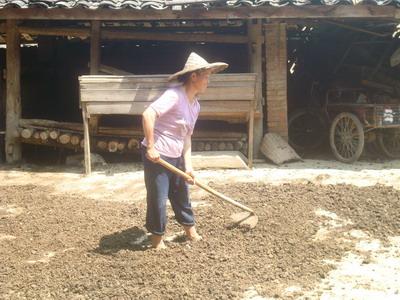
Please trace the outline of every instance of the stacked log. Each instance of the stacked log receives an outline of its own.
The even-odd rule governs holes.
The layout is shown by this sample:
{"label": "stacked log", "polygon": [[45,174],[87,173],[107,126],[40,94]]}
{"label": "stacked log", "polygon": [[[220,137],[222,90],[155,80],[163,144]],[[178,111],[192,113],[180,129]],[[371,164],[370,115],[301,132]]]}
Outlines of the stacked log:
{"label": "stacked log", "polygon": [[57,140],[58,136],[59,136],[59,134],[58,130],[53,130],[55,129],[51,130],[50,129],[49,136],[52,140]]}
{"label": "stacked log", "polygon": [[41,131],[39,134],[39,136],[42,141],[46,141],[49,137],[49,132],[47,131]]}
{"label": "stacked log", "polygon": [[99,149],[104,151],[106,150],[108,145],[107,141],[102,140],[98,140],[100,141],[97,141],[97,148],[99,148]]}
{"label": "stacked log", "polygon": [[113,141],[109,141],[108,144],[107,148],[109,152],[116,152],[118,149],[118,141],[112,140]]}
{"label": "stacked log", "polygon": [[35,128],[28,127],[24,128],[20,128],[20,135],[21,141],[27,143],[44,145],[65,147],[75,149],[79,148],[82,140],[83,140],[83,136],[81,133],[73,134],[70,132],[65,132],[49,128]]}
{"label": "stacked log", "polygon": [[117,150],[120,152],[124,152],[124,151],[126,147],[126,143],[124,142],[119,142],[117,146]]}
{"label": "stacked log", "polygon": [[210,141],[193,141],[192,144],[192,151],[234,151],[232,150],[240,151],[244,150],[247,146],[247,142],[245,140],[242,140],[238,141],[224,141],[220,142]]}
{"label": "stacked log", "polygon": [[[59,122],[50,120],[30,119],[20,119],[20,138],[23,142],[37,144],[71,148],[76,150],[80,150],[84,148],[84,141],[83,137],[82,124],[78,123]],[[123,153],[124,152],[138,152],[140,148],[140,141],[144,137],[140,128],[123,128],[99,127],[99,131],[94,138],[93,147],[98,151]],[[239,132],[205,131],[197,130],[192,137],[192,151],[240,151],[247,155],[248,144],[246,134]]]}
{"label": "stacked log", "polygon": [[62,144],[66,144],[70,143],[71,139],[71,134],[67,133],[64,133],[60,135],[59,138],[59,142]]}
{"label": "stacked log", "polygon": [[37,140],[40,139],[40,132],[38,131],[34,131],[33,136],[33,138]]}
{"label": "stacked log", "polygon": [[28,139],[32,137],[34,130],[30,128],[25,128],[23,129],[22,129],[21,133],[21,137],[25,139]]}
{"label": "stacked log", "polygon": [[72,135],[70,140],[71,144],[75,146],[80,145],[81,138],[77,135]]}
{"label": "stacked log", "polygon": [[134,138],[131,138],[128,142],[128,146],[127,146],[129,150],[133,150],[138,149],[140,148],[140,144],[138,140]]}

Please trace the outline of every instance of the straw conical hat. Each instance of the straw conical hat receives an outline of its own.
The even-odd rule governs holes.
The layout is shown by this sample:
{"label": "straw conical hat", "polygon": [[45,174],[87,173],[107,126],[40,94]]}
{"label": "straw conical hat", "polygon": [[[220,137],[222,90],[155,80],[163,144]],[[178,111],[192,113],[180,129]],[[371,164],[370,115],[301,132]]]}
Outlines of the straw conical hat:
{"label": "straw conical hat", "polygon": [[221,62],[208,63],[206,60],[197,54],[193,52],[189,55],[189,56],[183,69],[180,71],[170,76],[168,80],[171,81],[176,79],[180,76],[186,73],[191,72],[202,69],[211,69],[213,74],[221,71],[228,67],[228,64]]}

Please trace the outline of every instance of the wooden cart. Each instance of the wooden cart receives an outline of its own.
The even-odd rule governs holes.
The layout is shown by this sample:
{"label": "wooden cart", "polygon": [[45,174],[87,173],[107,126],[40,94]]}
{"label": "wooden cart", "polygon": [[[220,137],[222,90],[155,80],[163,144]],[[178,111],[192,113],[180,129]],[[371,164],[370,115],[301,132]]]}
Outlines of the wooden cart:
{"label": "wooden cart", "polygon": [[[385,98],[377,99],[371,99],[372,96],[367,91],[362,89],[342,88],[329,89],[326,95],[326,103],[324,109],[330,125],[329,136],[330,146],[335,157],[340,161],[347,163],[351,163],[358,160],[363,151],[365,143],[376,143],[383,153],[392,158],[400,158],[400,101],[397,99]],[[374,102],[381,102],[377,103],[371,104]]]}

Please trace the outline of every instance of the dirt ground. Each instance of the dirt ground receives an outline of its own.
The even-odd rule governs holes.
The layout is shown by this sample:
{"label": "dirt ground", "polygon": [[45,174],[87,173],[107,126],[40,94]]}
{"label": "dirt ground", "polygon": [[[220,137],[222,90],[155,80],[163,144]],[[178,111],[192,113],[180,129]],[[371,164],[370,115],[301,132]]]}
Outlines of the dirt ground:
{"label": "dirt ground", "polygon": [[265,164],[256,166],[254,170],[229,170],[199,171],[198,176],[218,190],[256,210],[259,217],[259,224],[254,230],[229,229],[229,215],[237,210],[194,188],[191,193],[199,230],[205,240],[195,243],[187,242],[182,235],[182,229],[175,223],[171,210],[166,238],[168,249],[160,252],[147,249],[146,236],[143,226],[145,214],[144,190],[141,167],[137,164],[105,166],[97,169],[92,177],[83,177],[80,169],[29,167],[16,168],[0,167],[0,299],[254,299],[400,299],[400,161],[377,163],[363,162],[350,166],[328,161],[307,161],[278,167]]}

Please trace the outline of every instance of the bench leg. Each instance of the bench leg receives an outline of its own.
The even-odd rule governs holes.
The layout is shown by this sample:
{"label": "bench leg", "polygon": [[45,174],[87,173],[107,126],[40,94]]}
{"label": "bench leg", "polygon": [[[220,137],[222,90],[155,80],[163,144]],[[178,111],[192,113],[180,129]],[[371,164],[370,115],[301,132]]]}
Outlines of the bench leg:
{"label": "bench leg", "polygon": [[253,154],[254,134],[254,107],[255,106],[251,105],[249,118],[248,133],[248,167],[251,168],[253,167]]}
{"label": "bench leg", "polygon": [[85,171],[86,175],[90,175],[91,173],[91,164],[90,149],[90,145],[89,128],[88,123],[89,123],[86,111],[86,106],[82,107],[83,122],[84,130],[84,155],[85,167]]}

